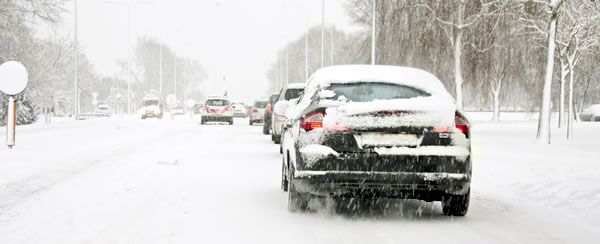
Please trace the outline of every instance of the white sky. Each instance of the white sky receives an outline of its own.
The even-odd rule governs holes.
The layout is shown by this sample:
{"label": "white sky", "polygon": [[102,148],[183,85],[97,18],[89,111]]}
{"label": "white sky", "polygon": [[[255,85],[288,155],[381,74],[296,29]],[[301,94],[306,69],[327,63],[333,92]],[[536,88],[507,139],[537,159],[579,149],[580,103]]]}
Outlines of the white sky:
{"label": "white sky", "polygon": [[[318,25],[321,19],[321,0],[152,0],[151,3],[139,5],[132,8],[131,41],[133,45],[138,36],[148,36],[157,37],[175,49],[179,55],[188,56],[200,60],[208,74],[203,90],[206,95],[220,94],[227,87],[232,98],[247,101],[267,94],[267,81],[266,72],[276,53],[286,42],[300,37],[305,29],[305,8],[308,13],[308,25]],[[102,0],[79,0],[78,29],[79,42],[99,72],[105,75],[112,75],[117,72],[116,59],[126,58],[127,50],[127,7],[109,4]],[[326,21],[347,30],[352,30],[350,21],[346,16],[343,6],[344,0],[326,0]],[[68,35],[72,33],[72,13],[65,14],[64,33]],[[136,0],[114,0],[125,2],[141,2]],[[227,78],[227,84],[222,84],[223,75]],[[72,10],[72,4],[66,8]]]}

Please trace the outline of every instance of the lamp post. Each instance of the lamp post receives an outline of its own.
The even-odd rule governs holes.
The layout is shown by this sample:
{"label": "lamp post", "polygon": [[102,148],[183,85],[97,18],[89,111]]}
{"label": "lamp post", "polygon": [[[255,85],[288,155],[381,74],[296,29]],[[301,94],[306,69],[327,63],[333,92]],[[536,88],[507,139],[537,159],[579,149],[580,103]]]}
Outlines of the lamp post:
{"label": "lamp post", "polygon": [[79,115],[79,102],[78,79],[78,36],[77,32],[78,26],[78,5],[77,7],[78,0],[74,0],[74,81],[74,85],[73,89],[74,93],[73,98],[73,107],[74,119],[78,121]]}
{"label": "lamp post", "polygon": [[372,47],[371,54],[371,64],[374,65],[376,64],[376,0],[373,0],[372,19],[372,40],[371,49]]}
{"label": "lamp post", "polygon": [[132,6],[153,3],[148,1],[140,2],[129,2],[109,1],[105,1],[104,4],[110,4],[123,6],[127,7],[128,34],[127,35],[127,47],[128,51],[127,66],[128,86],[127,91],[127,113],[131,115],[132,107],[132,88],[131,65],[131,10]]}
{"label": "lamp post", "polygon": [[321,17],[321,68],[325,67],[324,66],[325,58],[324,49],[325,51],[325,36],[324,38],[325,31],[324,27],[325,19],[325,0],[322,0]]}

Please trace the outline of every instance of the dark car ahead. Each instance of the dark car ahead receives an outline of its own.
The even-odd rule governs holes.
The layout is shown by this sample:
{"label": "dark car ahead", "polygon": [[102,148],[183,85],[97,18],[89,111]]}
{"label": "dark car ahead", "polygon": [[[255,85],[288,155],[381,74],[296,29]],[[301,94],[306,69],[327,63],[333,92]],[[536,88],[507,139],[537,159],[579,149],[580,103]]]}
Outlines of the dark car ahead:
{"label": "dark car ahead", "polygon": [[273,111],[273,107],[274,105],[277,101],[279,97],[279,93],[275,94],[272,94],[269,98],[265,111],[263,121],[264,121],[263,126],[263,134],[267,135],[270,134],[270,130],[272,126],[271,123]]}
{"label": "dark car ahead", "polygon": [[282,175],[282,189],[288,191],[288,207],[290,211],[306,210],[310,199],[316,197],[381,197],[442,202],[443,214],[463,217],[467,213],[470,195],[471,169],[469,121],[456,108],[455,102],[438,79],[428,72],[417,69],[392,66],[377,66],[353,65],[349,66],[333,66],[319,70],[308,83],[304,94],[289,114],[284,137]]}

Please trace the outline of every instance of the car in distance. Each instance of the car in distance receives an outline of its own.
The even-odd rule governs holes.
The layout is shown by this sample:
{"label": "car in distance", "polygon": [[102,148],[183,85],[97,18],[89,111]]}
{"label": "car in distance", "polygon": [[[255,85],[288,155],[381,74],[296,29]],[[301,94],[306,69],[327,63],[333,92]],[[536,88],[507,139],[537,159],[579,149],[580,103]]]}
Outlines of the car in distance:
{"label": "car in distance", "polygon": [[263,124],[263,134],[268,135],[270,134],[271,128],[271,120],[273,111],[273,107],[274,103],[278,100],[279,93],[275,93],[277,94],[272,94],[269,98],[265,111],[263,118],[264,123]]}
{"label": "car in distance", "polygon": [[281,90],[277,102],[273,106],[273,111],[271,121],[271,127],[272,125],[271,133],[272,141],[278,145],[281,141],[281,134],[283,125],[287,118],[285,112],[288,109],[282,109],[281,113],[275,113],[275,107],[281,106],[283,103],[285,107],[289,106],[289,100],[295,99],[299,97],[304,90],[305,84],[303,83],[291,83]]}
{"label": "car in distance", "polygon": [[470,125],[468,120],[457,108],[454,100],[442,84],[434,75],[420,69],[392,66],[366,65],[332,66],[317,71],[308,82],[306,89],[296,106],[290,110],[283,147],[282,174],[282,189],[288,192],[288,210],[293,211],[308,210],[308,201],[314,197],[381,197],[403,199],[417,199],[430,202],[441,201],[444,215],[464,216],[468,210],[470,195],[471,174]]}
{"label": "car in distance", "polygon": [[232,106],[233,112],[233,117],[246,118],[248,115],[246,106],[242,103],[233,103]]}
{"label": "car in distance", "polygon": [[205,124],[208,122],[225,122],[233,126],[233,112],[231,107],[230,102],[227,98],[218,97],[216,98],[211,98],[207,99],[202,112],[201,120],[201,124]]}
{"label": "car in distance", "polygon": [[267,106],[268,101],[265,99],[261,100],[258,100],[253,103],[253,106],[250,107],[249,112],[249,125],[252,125],[256,123],[262,123],[264,118],[265,109]]}
{"label": "car in distance", "polygon": [[594,104],[584,110],[580,115],[580,119],[583,121],[591,121],[600,122],[600,104]]}
{"label": "car in distance", "polygon": [[163,109],[158,92],[152,91],[148,91],[143,98],[143,106],[141,109],[141,118],[144,119],[153,117],[156,118],[161,119],[163,115]]}
{"label": "car in distance", "polygon": [[96,112],[99,116],[108,117],[112,116],[111,115],[110,107],[109,106],[104,104],[99,104],[101,105],[98,105]]}

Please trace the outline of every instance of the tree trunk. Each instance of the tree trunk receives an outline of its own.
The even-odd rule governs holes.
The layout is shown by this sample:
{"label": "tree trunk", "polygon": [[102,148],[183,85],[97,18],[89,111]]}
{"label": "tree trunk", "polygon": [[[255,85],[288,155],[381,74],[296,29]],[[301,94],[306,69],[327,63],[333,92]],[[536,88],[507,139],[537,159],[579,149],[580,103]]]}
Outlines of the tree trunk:
{"label": "tree trunk", "polygon": [[550,129],[551,109],[551,104],[552,84],[555,53],[555,49],[556,29],[558,17],[558,10],[553,8],[548,26],[547,55],[547,60],[543,90],[542,103],[541,103],[536,142],[546,144],[550,144],[551,133]]}
{"label": "tree trunk", "polygon": [[565,111],[565,93],[566,77],[568,72],[567,70],[567,66],[561,59],[561,64],[560,85],[560,92],[559,105],[559,109],[558,128],[561,128],[565,123],[564,119]]}
{"label": "tree trunk", "polygon": [[458,109],[461,110],[463,109],[463,89],[462,64],[462,39],[464,30],[462,26],[463,22],[464,4],[463,0],[459,0],[457,24],[458,28],[456,28],[456,34],[455,38],[453,51],[454,57],[454,69],[456,96],[456,101]]}
{"label": "tree trunk", "polygon": [[493,112],[493,116],[492,120],[495,122],[498,122],[499,120],[500,111],[499,90],[497,90],[492,92],[494,104]]}
{"label": "tree trunk", "polygon": [[574,90],[574,62],[571,60],[569,60],[569,87],[568,104],[567,125],[567,139],[571,139],[573,136],[573,131],[574,113],[575,115],[573,98]]}

